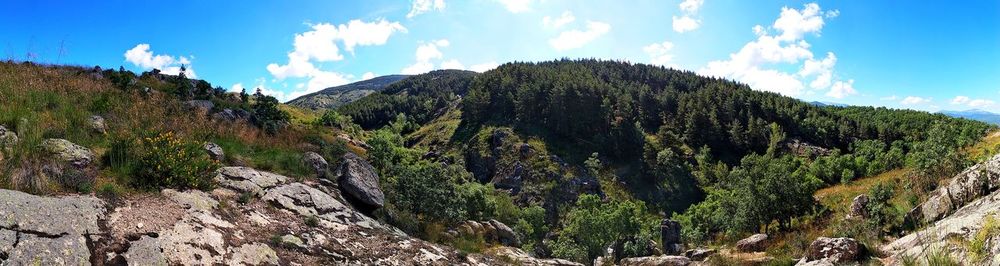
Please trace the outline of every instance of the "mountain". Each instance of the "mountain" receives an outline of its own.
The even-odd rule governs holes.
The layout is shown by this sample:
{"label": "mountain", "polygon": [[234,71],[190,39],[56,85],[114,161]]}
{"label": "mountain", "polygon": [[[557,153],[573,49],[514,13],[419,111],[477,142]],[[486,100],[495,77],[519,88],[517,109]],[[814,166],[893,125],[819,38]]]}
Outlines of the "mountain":
{"label": "mountain", "polygon": [[387,75],[366,80],[348,84],[329,88],[299,97],[288,102],[286,104],[302,108],[315,110],[324,109],[333,109],[361,98],[384,88],[393,83],[408,77],[408,75]]}
{"label": "mountain", "polygon": [[1000,125],[1000,114],[995,113],[983,110],[975,109],[971,109],[964,111],[941,111],[940,113],[953,117],[960,118],[964,118],[984,122],[996,125]]}
{"label": "mountain", "polygon": [[829,102],[812,101],[810,104],[821,107],[831,106],[836,107],[846,107],[850,106],[846,104]]}

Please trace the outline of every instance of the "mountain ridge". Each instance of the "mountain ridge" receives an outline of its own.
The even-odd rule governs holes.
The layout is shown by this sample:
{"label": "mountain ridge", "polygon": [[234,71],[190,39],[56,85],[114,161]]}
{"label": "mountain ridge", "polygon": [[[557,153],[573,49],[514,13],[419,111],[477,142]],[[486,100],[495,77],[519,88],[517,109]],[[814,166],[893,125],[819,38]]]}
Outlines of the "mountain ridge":
{"label": "mountain ridge", "polygon": [[366,96],[374,92],[379,91],[391,84],[409,77],[411,75],[396,74],[391,75],[387,75],[347,84],[328,88],[298,97],[287,102],[286,104],[298,107],[315,110],[324,109],[333,109]]}

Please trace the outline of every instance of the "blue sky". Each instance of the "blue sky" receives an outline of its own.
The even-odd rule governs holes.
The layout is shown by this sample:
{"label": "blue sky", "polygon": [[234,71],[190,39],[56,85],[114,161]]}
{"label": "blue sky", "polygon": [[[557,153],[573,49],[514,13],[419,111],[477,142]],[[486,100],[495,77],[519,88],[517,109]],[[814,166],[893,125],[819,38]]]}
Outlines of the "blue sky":
{"label": "blue sky", "polygon": [[742,81],[760,90],[774,91],[805,100],[918,109],[927,111],[978,109],[1000,111],[1000,1],[915,1],[747,1],[729,0],[571,1],[543,0],[289,1],[251,1],[241,2],[180,0],[167,2],[110,1],[32,1],[6,2],[0,13],[0,38],[3,58],[50,63],[123,67],[139,72],[158,67],[170,73],[185,63],[195,76],[229,89],[260,87],[284,100],[327,87],[380,75],[424,72],[445,67],[483,71],[509,61],[538,61],[562,58],[598,58],[664,65]]}

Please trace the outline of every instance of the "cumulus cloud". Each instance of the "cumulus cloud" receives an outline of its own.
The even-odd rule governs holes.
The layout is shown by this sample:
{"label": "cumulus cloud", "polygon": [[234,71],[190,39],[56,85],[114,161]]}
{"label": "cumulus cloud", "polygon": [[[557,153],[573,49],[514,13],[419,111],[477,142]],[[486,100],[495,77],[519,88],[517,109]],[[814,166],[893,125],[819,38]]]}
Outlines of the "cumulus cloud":
{"label": "cumulus cloud", "polygon": [[196,74],[189,58],[184,56],[176,57],[164,54],[156,55],[151,49],[150,44],[139,44],[125,52],[124,55],[126,61],[144,70],[159,69],[163,74],[175,75],[179,74],[182,66],[186,67],[185,76],[191,78],[198,78]]}
{"label": "cumulus cloud", "polygon": [[679,8],[683,14],[682,16],[672,16],[672,27],[675,32],[682,33],[692,31],[700,27],[701,23],[700,19],[696,17],[698,11],[703,4],[705,0],[686,0],[679,4]]}
{"label": "cumulus cloud", "polygon": [[430,11],[435,10],[439,11],[444,9],[446,5],[444,0],[412,0],[412,6],[410,11],[406,17],[408,18],[412,18],[416,16]]}
{"label": "cumulus cloud", "polygon": [[957,96],[951,100],[951,105],[966,105],[973,108],[979,108],[992,106],[995,102],[993,100],[983,99],[973,99],[969,97],[965,96]]}
{"label": "cumulus cloud", "polygon": [[908,96],[903,99],[900,103],[904,105],[912,105],[923,104],[931,102],[932,98],[926,98],[914,96]]}
{"label": "cumulus cloud", "polygon": [[473,65],[467,70],[469,70],[482,73],[490,70],[494,69],[499,66],[499,64],[493,61],[488,62],[474,65]]}
{"label": "cumulus cloud", "polygon": [[531,6],[535,0],[495,0],[502,4],[509,12],[514,13],[520,13],[532,10]]}
{"label": "cumulus cloud", "polygon": [[236,83],[232,85],[228,91],[231,92],[240,92],[245,89],[245,88],[242,83]]}
{"label": "cumulus cloud", "polygon": [[[756,25],[751,29],[758,38],[746,44],[738,51],[729,55],[729,60],[712,61],[697,72],[704,75],[731,78],[748,84],[755,89],[777,92],[789,96],[798,96],[806,92],[805,80],[811,90],[828,90],[825,95],[834,98],[841,98],[857,94],[853,80],[838,80],[834,69],[837,61],[836,55],[832,52],[827,52],[825,57],[821,59],[815,58],[810,45],[804,38],[810,34],[818,36],[824,24],[824,13],[816,3],[808,3],[800,10],[786,7],[782,8],[779,18],[775,20],[771,27],[777,34],[773,35],[764,26]],[[799,69],[795,72],[787,72],[778,69],[788,69],[777,65],[789,65]]]}
{"label": "cumulus cloud", "polygon": [[402,69],[401,72],[409,75],[425,73],[434,69],[434,64],[430,61],[443,58],[443,54],[439,48],[446,47],[450,45],[449,41],[445,39],[438,40],[425,43],[418,46],[415,53],[416,62],[413,64]]}
{"label": "cumulus cloud", "polygon": [[898,99],[898,96],[894,95],[890,95],[892,96],[881,97],[880,100],[885,101],[894,101]]}
{"label": "cumulus cloud", "polygon": [[553,18],[549,16],[544,16],[542,23],[546,28],[557,29],[561,28],[562,26],[566,25],[575,21],[575,17],[573,15],[571,11],[565,11],[557,18]]}
{"label": "cumulus cloud", "polygon": [[549,44],[558,51],[564,51],[579,48],[593,41],[599,37],[609,32],[611,28],[609,24],[601,22],[592,21],[588,21],[585,30],[579,30],[577,29],[565,31],[560,34],[556,37],[549,40]]}
{"label": "cumulus cloud", "polygon": [[372,72],[367,72],[363,74],[361,80],[368,80],[373,78],[377,76]]}
{"label": "cumulus cloud", "polygon": [[643,50],[650,58],[650,63],[652,64],[672,67],[676,66],[672,62],[674,56],[671,50],[673,49],[674,44],[668,41],[663,41],[665,42],[651,44],[644,47]]}

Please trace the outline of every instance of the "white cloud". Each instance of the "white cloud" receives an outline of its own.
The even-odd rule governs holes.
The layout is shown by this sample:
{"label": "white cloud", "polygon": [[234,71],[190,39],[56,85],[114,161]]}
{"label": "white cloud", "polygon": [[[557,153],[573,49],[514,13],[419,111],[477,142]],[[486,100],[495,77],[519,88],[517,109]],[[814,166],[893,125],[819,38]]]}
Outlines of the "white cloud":
{"label": "white cloud", "polygon": [[686,0],[679,4],[679,8],[683,11],[689,13],[696,13],[704,3],[704,0]]}
{"label": "white cloud", "polygon": [[159,69],[163,74],[176,75],[180,73],[180,69],[183,65],[186,69],[185,76],[189,78],[198,78],[196,74],[189,58],[183,56],[175,57],[168,55],[155,55],[148,44],[143,43],[137,45],[131,49],[127,50],[124,54],[125,60],[144,70]]}
{"label": "white cloud", "polygon": [[492,61],[490,62],[489,62],[473,65],[469,68],[469,70],[482,73],[493,69],[499,66],[496,62]]}
{"label": "white cloud", "polygon": [[611,26],[607,23],[592,21],[588,21],[586,25],[586,30],[583,31],[579,30],[573,30],[565,31],[556,37],[549,40],[549,44],[558,51],[569,50],[579,48],[591,42],[597,38],[609,32]]}
{"label": "white cloud", "polygon": [[833,84],[826,96],[839,99],[852,95],[857,94],[856,90],[853,87],[854,80],[852,79],[846,82],[842,81],[838,81]]}
{"label": "white cloud", "polygon": [[514,13],[520,13],[532,10],[531,5],[534,0],[495,0],[502,4],[509,12]]}
{"label": "white cloud", "polygon": [[839,16],[840,15],[840,11],[838,10],[833,10],[825,12],[824,16],[827,18],[835,18]]}
{"label": "white cloud", "polygon": [[373,78],[377,76],[372,72],[367,72],[363,74],[361,80],[368,80]]}
{"label": "white cloud", "polygon": [[228,91],[231,92],[240,92],[244,89],[245,89],[242,83],[236,83],[232,85]]}
{"label": "white cloud", "polygon": [[401,72],[409,75],[420,74],[428,72],[434,69],[434,64],[430,61],[444,58],[442,53],[439,48],[450,46],[450,42],[445,39],[442,39],[425,43],[418,46],[415,53],[416,62],[413,64],[402,69]]}
{"label": "white cloud", "polygon": [[963,104],[970,101],[970,98],[965,96],[958,96],[951,100],[951,104],[956,105]]}
{"label": "white cloud", "polygon": [[401,70],[401,74],[412,75],[421,74],[426,73],[434,69],[434,65],[429,62],[417,62],[412,65],[406,67]]}
{"label": "white cloud", "polygon": [[411,9],[406,17],[411,18],[416,16],[430,11],[435,10],[439,11],[444,9],[446,5],[444,0],[413,0]]}
{"label": "white cloud", "polygon": [[882,97],[881,96],[880,100],[885,101],[894,101],[898,99],[898,96],[894,95],[890,95],[892,96]]}
{"label": "white cloud", "polygon": [[932,98],[925,98],[913,96],[908,96],[903,99],[900,103],[904,105],[912,105],[923,104],[931,102]]}
{"label": "white cloud", "polygon": [[554,18],[547,16],[544,17],[542,23],[546,28],[558,29],[567,24],[571,23],[576,20],[571,11],[564,11],[559,18]]}
{"label": "white cloud", "polygon": [[668,41],[663,41],[665,42],[651,44],[644,47],[643,50],[650,58],[650,63],[652,64],[673,67],[672,61],[674,56],[671,50],[673,49],[674,44]]}
{"label": "white cloud", "polygon": [[465,66],[457,60],[454,59],[442,62],[440,68],[443,69],[465,69]]}
{"label": "white cloud", "polygon": [[[828,90],[825,95],[836,99],[857,94],[852,80],[840,80],[836,77],[834,68],[838,59],[833,52],[827,52],[824,59],[815,58],[810,44],[804,39],[807,33],[818,35],[824,24],[822,11],[816,3],[809,3],[801,10],[784,7],[771,27],[777,34],[773,35],[764,26],[756,25],[752,29],[757,38],[743,46],[740,50],[730,55],[728,60],[711,61],[697,72],[703,75],[725,77],[749,84],[753,89],[777,92],[789,96],[798,96],[806,93],[804,84],[807,80],[809,87],[815,90]],[[787,69],[788,64],[799,70],[791,73],[778,69]]]}
{"label": "white cloud", "polygon": [[672,26],[673,30],[679,33],[682,33],[694,30],[700,27],[700,20],[695,19],[690,16],[685,15],[680,17],[674,16],[672,18],[673,21]]}

